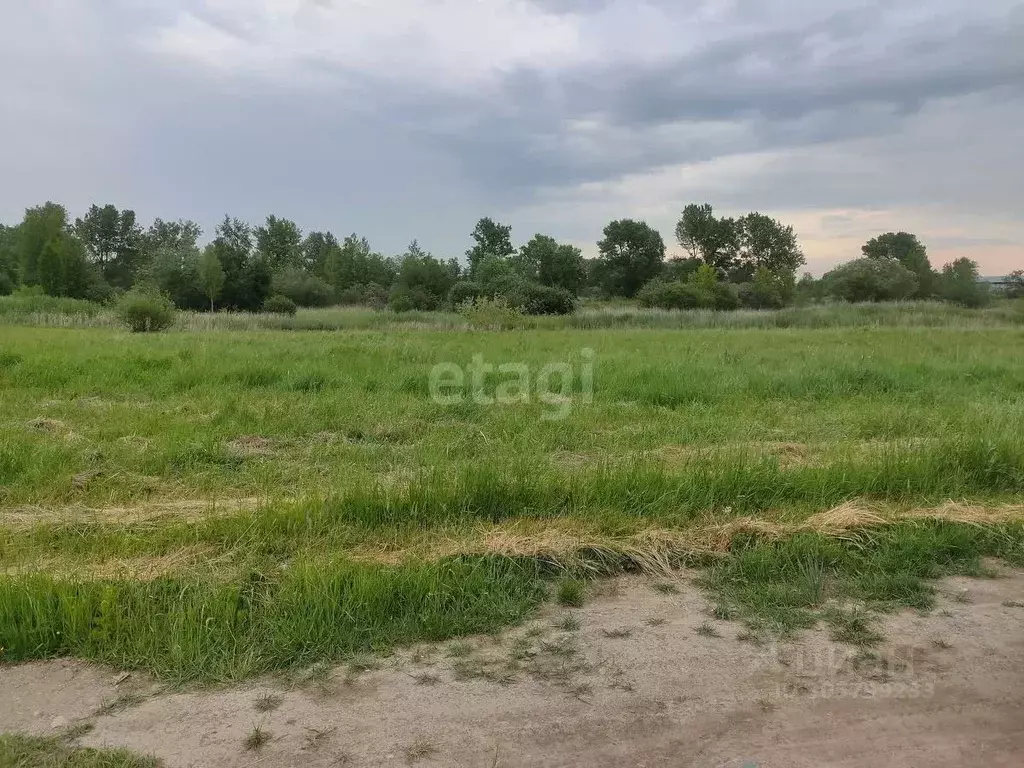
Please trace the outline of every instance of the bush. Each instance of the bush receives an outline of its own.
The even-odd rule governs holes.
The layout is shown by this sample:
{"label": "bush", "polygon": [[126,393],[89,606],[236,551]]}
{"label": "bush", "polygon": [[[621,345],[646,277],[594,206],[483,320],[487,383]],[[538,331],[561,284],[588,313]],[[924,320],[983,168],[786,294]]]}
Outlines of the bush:
{"label": "bush", "polygon": [[875,302],[907,299],[914,295],[918,287],[918,280],[916,275],[897,261],[889,259],[861,258],[836,267],[822,278],[826,293],[839,300],[850,302]]}
{"label": "bush", "polygon": [[725,283],[698,284],[693,281],[683,282],[664,282],[656,279],[644,286],[637,295],[641,307],[674,310],[699,309],[711,309],[724,311],[737,308],[740,302],[734,287]]}
{"label": "bush", "polygon": [[467,281],[460,281],[453,285],[448,294],[448,304],[457,310],[465,303],[472,303],[483,296],[483,289],[478,283]]}
{"label": "bush", "polygon": [[297,312],[297,305],[291,298],[279,294],[275,294],[268,297],[264,302],[262,308],[264,312],[278,314],[294,316]]}
{"label": "bush", "polygon": [[334,292],[332,287],[322,278],[299,269],[287,269],[274,275],[271,282],[272,294],[284,296],[292,300],[297,306],[308,307],[322,307],[331,305],[334,300]]}
{"label": "bush", "polygon": [[565,315],[572,314],[576,309],[576,297],[568,291],[562,288],[552,287],[530,282],[522,282],[505,297],[509,305],[528,315]]}
{"label": "bush", "polygon": [[173,304],[168,296],[163,293],[134,290],[124,294],[117,303],[116,310],[119,319],[133,332],[154,332],[166,329],[172,325],[175,319],[176,311]]}
{"label": "bush", "polygon": [[639,305],[646,308],[673,309],[679,310],[700,308],[703,294],[704,293],[694,286],[680,281],[668,282],[660,280],[653,280],[645,285],[637,294]]}
{"label": "bush", "polygon": [[1005,293],[1008,298],[1013,299],[1024,298],[1024,270],[1017,270],[1010,273],[1006,278],[1005,289]]}
{"label": "bush", "polygon": [[970,308],[977,308],[987,305],[991,298],[989,286],[980,280],[977,264],[968,258],[960,258],[944,267],[939,280],[939,293],[944,300]]}
{"label": "bush", "polygon": [[475,327],[503,330],[511,329],[517,327],[524,314],[516,308],[511,306],[503,299],[490,299],[482,297],[461,303],[457,308],[458,313]]}
{"label": "bush", "polygon": [[401,286],[397,286],[391,293],[389,304],[392,311],[396,312],[419,311],[429,311],[438,309],[442,301],[438,297],[421,288],[413,288]]}

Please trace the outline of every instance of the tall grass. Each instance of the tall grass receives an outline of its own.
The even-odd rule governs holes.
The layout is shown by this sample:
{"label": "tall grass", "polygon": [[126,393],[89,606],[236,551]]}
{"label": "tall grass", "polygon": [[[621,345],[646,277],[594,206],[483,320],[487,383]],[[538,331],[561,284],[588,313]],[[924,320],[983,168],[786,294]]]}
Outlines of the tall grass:
{"label": "tall grass", "polygon": [[[507,326],[519,330],[544,329],[552,330],[585,329],[645,328],[670,330],[699,329],[852,328],[865,327],[984,328],[1024,325],[1024,301],[1003,300],[985,309],[970,309],[932,301],[899,302],[880,304],[830,304],[794,307],[778,310],[739,310],[733,311],[644,309],[627,302],[587,306],[570,316],[522,316],[508,319]],[[179,313],[175,327],[180,332],[285,330],[299,331],[429,329],[445,331],[472,328],[464,316],[446,311],[397,313],[364,307],[340,306],[336,307],[301,309],[295,316],[269,313],[222,312],[210,313],[189,311]],[[0,296],[0,324],[58,327],[116,328],[120,324],[114,312],[103,305],[87,301],[40,296]]]}
{"label": "tall grass", "polygon": [[251,572],[229,584],[214,580],[174,579],[77,582],[48,577],[0,578],[0,642],[7,662],[71,655],[127,668],[144,667],[172,680],[230,680],[319,661],[337,661],[360,651],[386,651],[395,644],[492,631],[522,618],[544,596],[544,584],[537,564],[502,558],[458,558],[441,562],[395,567],[357,565],[343,561],[302,565],[273,573]]}

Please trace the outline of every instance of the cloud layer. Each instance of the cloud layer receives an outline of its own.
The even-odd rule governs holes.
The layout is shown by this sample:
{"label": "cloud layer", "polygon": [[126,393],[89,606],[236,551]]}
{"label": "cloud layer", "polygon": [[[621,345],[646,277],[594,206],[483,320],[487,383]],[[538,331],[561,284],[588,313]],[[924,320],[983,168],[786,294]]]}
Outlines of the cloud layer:
{"label": "cloud layer", "polygon": [[989,273],[1024,267],[1024,151],[1019,136],[1024,110],[1024,4],[1007,0],[902,2],[716,0],[695,4],[658,0],[173,0],[59,0],[8,9],[0,36],[0,63],[9,117],[0,129],[0,219],[16,220],[25,206],[53,197],[77,210],[104,200],[135,207],[143,217],[192,217],[209,227],[226,212],[256,220],[270,212],[290,216],[306,227],[365,232],[383,250],[396,251],[415,236],[440,255],[461,254],[475,219],[484,214],[506,219],[522,241],[540,229],[590,250],[609,218],[643,216],[667,235],[686,202],[707,200],[726,213],[762,209],[796,225],[815,271],[856,255],[864,239],[887,229],[912,229],[924,239],[937,263],[968,253]]}

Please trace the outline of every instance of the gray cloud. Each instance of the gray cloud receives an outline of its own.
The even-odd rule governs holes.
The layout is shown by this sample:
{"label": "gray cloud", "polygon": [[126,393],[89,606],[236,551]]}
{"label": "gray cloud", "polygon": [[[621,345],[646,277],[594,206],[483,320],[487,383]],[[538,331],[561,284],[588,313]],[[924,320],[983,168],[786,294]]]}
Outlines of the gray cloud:
{"label": "gray cloud", "polygon": [[15,220],[23,207],[53,197],[78,210],[97,200],[134,206],[143,217],[193,217],[210,227],[226,212],[256,220],[271,211],[293,217],[306,227],[365,232],[386,250],[396,251],[414,236],[445,255],[460,253],[478,215],[509,216],[522,237],[543,226],[557,236],[593,242],[608,215],[646,215],[670,230],[672,213],[694,198],[727,207],[806,211],[903,209],[909,206],[999,215],[1009,223],[998,235],[946,233],[935,218],[936,240],[1002,247],[1024,239],[1011,225],[1024,202],[1024,159],[1017,134],[1024,115],[1024,5],[998,0],[980,6],[949,0],[909,3],[712,1],[696,7],[675,2],[536,0],[533,8],[495,0],[491,16],[475,16],[467,28],[464,5],[438,0],[428,13],[414,0],[381,0],[363,17],[352,2],[320,0],[289,16],[282,0],[256,6],[237,0],[24,3],[6,12],[0,39],[5,118],[0,130],[0,219]]}

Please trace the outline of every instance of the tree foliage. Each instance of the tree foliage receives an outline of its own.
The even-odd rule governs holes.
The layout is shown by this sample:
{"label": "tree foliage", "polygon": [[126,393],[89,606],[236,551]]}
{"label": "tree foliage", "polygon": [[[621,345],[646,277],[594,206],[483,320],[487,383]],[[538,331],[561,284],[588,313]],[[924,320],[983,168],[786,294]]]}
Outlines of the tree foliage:
{"label": "tree foliage", "polygon": [[209,299],[211,312],[214,311],[216,298],[218,298],[224,286],[226,276],[217,254],[217,249],[210,247],[204,250],[197,263],[197,281],[204,295]]}
{"label": "tree foliage", "polygon": [[274,273],[286,268],[298,267],[302,260],[302,233],[296,223],[287,219],[269,215],[266,219],[265,224],[253,230],[257,252],[269,268]]}
{"label": "tree foliage", "polygon": [[475,278],[478,266],[488,254],[501,259],[508,258],[514,254],[515,250],[511,242],[511,226],[498,223],[488,217],[479,220],[471,234],[474,244],[466,253],[469,265],[470,275]]}
{"label": "tree foliage", "polygon": [[962,257],[946,265],[939,276],[939,292],[942,298],[947,301],[971,308],[981,307],[987,304],[991,298],[989,286],[981,281],[977,263],[967,257]]}
{"label": "tree foliage", "polygon": [[522,246],[515,259],[519,269],[527,278],[546,286],[564,289],[573,295],[578,295],[584,284],[586,273],[583,256],[579,248],[566,244],[559,244],[553,237],[537,234],[529,242]]}
{"label": "tree foliage", "polygon": [[937,276],[928,259],[926,248],[915,235],[905,232],[889,232],[870,239],[861,249],[866,258],[890,260],[897,262],[912,272],[917,277],[917,288],[914,294],[915,298],[927,298],[935,295]]}
{"label": "tree foliage", "polygon": [[612,296],[634,297],[642,286],[660,273],[664,262],[665,244],[660,234],[646,223],[630,219],[611,221],[604,229],[604,238],[598,243],[599,257],[595,276],[605,291]]}
{"label": "tree foliage", "polygon": [[136,213],[130,209],[120,210],[110,203],[101,207],[92,205],[84,216],[75,220],[74,232],[84,245],[89,260],[97,266],[104,280],[111,286],[126,289],[131,287],[134,276],[140,265],[143,256],[144,238],[142,231],[136,220]]}
{"label": "tree foliage", "polygon": [[836,299],[849,302],[875,302],[908,299],[917,294],[918,284],[916,275],[896,260],[871,258],[862,258],[841,265],[832,270],[823,277],[824,288],[828,295]]}

